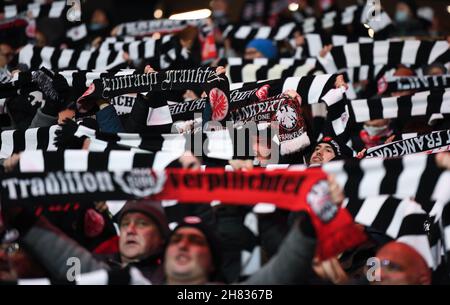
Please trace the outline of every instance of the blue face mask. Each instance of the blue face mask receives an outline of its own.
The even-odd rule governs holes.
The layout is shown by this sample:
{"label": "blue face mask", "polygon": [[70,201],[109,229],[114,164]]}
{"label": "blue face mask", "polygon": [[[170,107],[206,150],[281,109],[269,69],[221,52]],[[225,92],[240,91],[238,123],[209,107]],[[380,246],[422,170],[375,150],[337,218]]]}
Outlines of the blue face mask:
{"label": "blue face mask", "polygon": [[400,23],[405,22],[409,19],[408,13],[404,11],[397,11],[395,15],[395,20]]}
{"label": "blue face mask", "polygon": [[105,28],[105,25],[97,23],[92,23],[89,25],[89,29],[92,31],[97,31],[102,29]]}

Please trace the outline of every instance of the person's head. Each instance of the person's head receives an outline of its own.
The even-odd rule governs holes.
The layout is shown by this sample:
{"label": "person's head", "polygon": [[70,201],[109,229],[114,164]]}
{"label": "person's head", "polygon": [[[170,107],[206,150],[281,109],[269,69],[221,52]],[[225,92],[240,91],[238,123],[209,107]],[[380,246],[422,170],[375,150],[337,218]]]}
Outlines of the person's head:
{"label": "person's head", "polygon": [[431,272],[422,256],[414,249],[410,246],[404,243],[393,241],[383,246],[377,253],[376,257],[380,260],[381,268],[381,282],[374,282],[374,284],[389,285],[427,285],[431,284]]}
{"label": "person's head", "polygon": [[321,0],[317,2],[319,3],[319,8],[322,12],[326,12],[332,9],[335,5],[335,0]]}
{"label": "person's head", "polygon": [[321,141],[317,143],[310,158],[310,165],[323,164],[333,160],[337,160],[341,159],[345,157],[352,157],[352,154],[349,148],[344,144],[339,143],[337,140],[330,137],[324,137]]}
{"label": "person's head", "polygon": [[299,9],[302,10],[303,10],[308,7],[311,6],[311,1],[309,0],[298,0],[295,2],[299,5]]}
{"label": "person's head", "polygon": [[331,145],[327,143],[318,143],[314,149],[313,153],[311,156],[310,160],[310,164],[322,164],[328,162],[332,160],[336,157],[336,155]]}
{"label": "person's head", "polygon": [[396,7],[395,19],[397,23],[401,23],[406,22],[411,19],[415,17],[417,9],[417,8],[416,4],[414,0],[401,0],[397,2]]}
{"label": "person's head", "polygon": [[212,10],[214,16],[216,13],[218,16],[222,16],[226,14],[228,10],[229,0],[211,0],[210,2],[210,6]]}
{"label": "person's head", "polygon": [[196,27],[192,26],[188,26],[180,32],[176,33],[180,40],[181,46],[185,48],[190,50],[193,46],[198,36],[198,30]]}
{"label": "person's head", "polygon": [[376,135],[381,133],[381,131],[383,131],[388,128],[391,121],[388,119],[374,119],[376,120],[371,120],[364,122],[364,128],[369,131],[369,134],[372,135]]}
{"label": "person's head", "polygon": [[110,22],[108,17],[105,11],[101,9],[97,9],[96,8],[92,14],[89,26],[90,30],[94,31],[103,29],[109,26]]}
{"label": "person's head", "polygon": [[445,66],[441,63],[436,62],[427,66],[424,70],[424,74],[427,75],[432,76],[437,75],[442,75],[446,74],[447,70]]}
{"label": "person's head", "polygon": [[21,278],[38,278],[48,276],[41,265],[20,246],[20,243],[14,240],[11,241],[3,239],[0,243],[0,281],[12,281]]}
{"label": "person's head", "polygon": [[36,43],[35,41],[35,46],[40,47],[46,47],[44,46],[48,45],[48,40],[46,36],[42,31],[36,30],[35,37]]}
{"label": "person's head", "polygon": [[[415,74],[413,70],[402,65],[399,65],[393,74],[394,77],[406,77],[415,76]],[[401,91],[393,92],[392,91],[391,96],[395,97],[404,96],[410,95],[414,93],[414,91],[408,90],[405,90]]]}
{"label": "person's head", "polygon": [[160,254],[163,249],[169,231],[166,217],[159,201],[155,201],[141,200],[139,201],[128,201],[119,213],[117,218],[119,225],[120,232],[119,241],[119,251],[121,256],[122,262],[126,263],[143,260],[153,255]]}
{"label": "person's head", "polygon": [[164,269],[168,284],[203,284],[211,280],[218,271],[220,267],[220,247],[219,242],[212,230],[197,217],[186,217],[183,223],[179,224],[172,233],[169,239],[165,253],[164,264]]}
{"label": "person's head", "polygon": [[9,64],[13,59],[14,57],[14,49],[9,44],[5,43],[1,43],[0,46],[0,68],[2,68]]}
{"label": "person's head", "polygon": [[245,53],[244,58],[245,56],[245,59],[249,60],[257,58],[264,58],[273,59],[277,57],[277,48],[275,44],[272,40],[266,39],[255,39],[251,41],[246,45]]}
{"label": "person's head", "polygon": [[364,144],[366,148],[368,148],[383,144],[389,137],[393,135],[393,130],[391,127],[391,120],[387,119],[377,119],[364,122],[363,127],[360,133],[360,137]]}
{"label": "person's head", "polygon": [[261,135],[253,135],[252,138],[252,148],[255,155],[255,158],[259,161],[263,163],[271,159],[272,147],[271,139],[267,136]]}

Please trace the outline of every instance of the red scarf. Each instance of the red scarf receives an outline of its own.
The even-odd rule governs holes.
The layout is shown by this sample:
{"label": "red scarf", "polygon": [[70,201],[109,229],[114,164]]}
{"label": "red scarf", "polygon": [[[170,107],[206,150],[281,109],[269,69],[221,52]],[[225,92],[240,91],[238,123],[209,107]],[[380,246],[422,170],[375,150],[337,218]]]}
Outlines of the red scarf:
{"label": "red scarf", "polygon": [[207,169],[203,171],[195,171],[179,169],[166,169],[167,179],[162,192],[155,196],[155,199],[175,199],[182,202],[209,203],[213,200],[219,200],[227,204],[246,205],[253,205],[259,202],[271,202],[281,209],[286,209],[292,211],[307,211],[311,217],[316,232],[318,243],[317,256],[322,259],[333,257],[349,248],[356,246],[365,240],[366,236],[362,231],[353,221],[352,217],[346,209],[340,208],[332,220],[326,223],[322,222],[312,210],[306,199],[309,192],[314,184],[321,180],[326,179],[326,174],[319,168],[309,169],[305,171],[277,170],[270,171],[258,168],[251,171],[226,171],[222,169]]}

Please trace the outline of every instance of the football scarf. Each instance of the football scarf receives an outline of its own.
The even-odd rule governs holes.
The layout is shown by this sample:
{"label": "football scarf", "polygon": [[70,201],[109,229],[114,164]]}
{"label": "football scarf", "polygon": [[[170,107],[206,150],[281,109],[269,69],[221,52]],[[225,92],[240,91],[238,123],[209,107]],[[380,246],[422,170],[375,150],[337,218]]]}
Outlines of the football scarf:
{"label": "football scarf", "polygon": [[78,69],[82,70],[93,69],[111,69],[125,62],[123,51],[94,50],[59,49],[52,47],[36,47],[30,44],[28,44],[21,49],[18,56],[19,63],[26,64],[30,69],[35,70],[43,66],[49,69],[59,70],[64,69]]}
{"label": "football scarf", "polygon": [[85,23],[77,22],[72,22],[68,20],[68,16],[73,17],[77,17],[73,13],[77,14],[77,13],[81,14],[81,11],[72,6],[70,2],[64,1],[54,1],[48,4],[30,3],[26,5],[4,5],[3,10],[5,19],[16,18],[22,18],[30,22],[42,18],[57,18],[63,21],[66,27],[67,25],[66,38],[67,38],[74,42],[81,40],[87,36],[87,28]]}
{"label": "football scarf", "polygon": [[391,143],[378,146],[368,149],[366,153],[366,157],[380,157],[384,158],[404,156],[404,155],[417,153],[422,152],[431,153],[436,150],[436,151],[440,151],[439,148],[447,148],[450,144],[450,130],[443,130],[441,131],[435,131],[428,134],[422,135],[407,139],[393,142]]}
{"label": "football scarf", "polygon": [[426,41],[417,40],[395,41],[385,40],[387,41],[376,41],[372,43],[350,43],[340,46],[333,47],[329,53],[324,57],[317,57],[317,58],[327,73],[336,73],[338,70],[359,67],[364,65],[375,66],[382,65],[391,67],[395,67],[399,64],[418,66],[428,65],[434,62],[446,63],[450,62],[450,51],[448,41]]}
{"label": "football scarf", "polygon": [[401,91],[407,91],[411,90],[418,91],[424,91],[434,89],[439,89],[446,88],[450,87],[450,75],[435,75],[431,76],[411,77],[386,77],[378,81],[378,94],[384,94]]}
{"label": "football scarf", "polygon": [[410,95],[398,97],[389,97],[352,100],[349,105],[350,113],[357,123],[377,119],[385,119],[406,118],[420,116],[429,116],[433,114],[446,114],[450,113],[450,90],[445,89],[434,89],[432,90],[420,92]]}
{"label": "football scarf", "polygon": [[156,19],[152,20],[146,20],[133,22],[129,22],[117,25],[117,36],[146,36],[154,34],[154,33],[167,34],[179,32],[189,26],[199,27],[207,25],[207,19],[189,20],[183,20],[161,19]]}

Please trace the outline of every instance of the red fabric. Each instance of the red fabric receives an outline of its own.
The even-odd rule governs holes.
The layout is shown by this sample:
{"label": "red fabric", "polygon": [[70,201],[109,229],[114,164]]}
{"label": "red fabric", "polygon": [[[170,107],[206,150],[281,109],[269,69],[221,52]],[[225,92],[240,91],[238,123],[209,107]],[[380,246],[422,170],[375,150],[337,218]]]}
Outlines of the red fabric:
{"label": "red fabric", "polygon": [[93,238],[99,235],[103,232],[105,225],[105,221],[102,215],[93,209],[88,209],[85,214],[84,217],[84,229],[85,235],[91,238]]}
{"label": "red fabric", "polygon": [[205,62],[216,59],[218,55],[217,54],[217,50],[215,42],[214,33],[212,30],[206,37],[202,38],[200,34],[200,38],[202,51],[202,62]]}
{"label": "red fabric", "polygon": [[385,132],[379,135],[370,136],[367,131],[363,129],[363,130],[360,131],[360,138],[364,144],[366,148],[370,148],[384,144],[388,137],[392,135],[393,133],[391,129],[389,129]]}
{"label": "red fabric", "polygon": [[94,249],[93,253],[98,254],[113,254],[119,252],[119,236],[115,236],[105,241],[98,246]]}
{"label": "red fabric", "polygon": [[319,243],[318,244],[317,254],[319,258],[326,259],[335,256],[348,248],[356,246],[365,240],[366,236],[356,225],[346,209],[339,209],[339,211],[331,221],[325,224],[314,214],[306,200],[306,196],[314,184],[321,180],[326,179],[326,174],[319,168],[314,168],[303,171],[277,170],[254,169],[250,171],[227,171],[223,169],[215,168],[202,171],[179,169],[166,169],[167,176],[164,187],[161,193],[153,197],[158,200],[167,199],[175,199],[182,202],[209,203],[213,200],[219,200],[227,204],[244,205],[253,205],[259,202],[269,202],[274,204],[279,208],[294,211],[306,211],[311,215]]}

